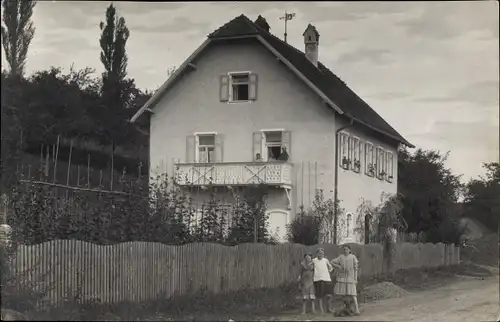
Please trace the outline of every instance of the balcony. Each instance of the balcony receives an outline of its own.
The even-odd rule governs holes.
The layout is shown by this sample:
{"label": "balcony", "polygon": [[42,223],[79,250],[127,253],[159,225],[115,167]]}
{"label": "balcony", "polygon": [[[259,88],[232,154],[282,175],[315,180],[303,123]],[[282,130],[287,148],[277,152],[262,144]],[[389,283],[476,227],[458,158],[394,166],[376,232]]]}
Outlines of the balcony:
{"label": "balcony", "polygon": [[216,186],[234,186],[257,185],[261,184],[285,187],[290,188],[292,184],[292,165],[289,163],[277,161],[271,162],[228,162],[203,164],[199,163],[180,164],[176,164],[175,179],[177,184],[183,186],[203,186],[207,185]]}

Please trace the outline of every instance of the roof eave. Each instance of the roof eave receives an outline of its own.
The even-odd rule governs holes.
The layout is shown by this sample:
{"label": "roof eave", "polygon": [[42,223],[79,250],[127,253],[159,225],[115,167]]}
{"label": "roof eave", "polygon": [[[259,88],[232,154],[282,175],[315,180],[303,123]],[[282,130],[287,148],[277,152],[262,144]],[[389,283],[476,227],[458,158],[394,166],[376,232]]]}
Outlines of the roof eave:
{"label": "roof eave", "polygon": [[393,139],[398,142],[405,145],[410,148],[415,148],[415,146],[407,141],[407,140],[400,136],[399,137],[386,132],[375,127],[361,120],[350,115],[346,114],[347,117],[350,118],[356,122],[373,130],[388,137]]}

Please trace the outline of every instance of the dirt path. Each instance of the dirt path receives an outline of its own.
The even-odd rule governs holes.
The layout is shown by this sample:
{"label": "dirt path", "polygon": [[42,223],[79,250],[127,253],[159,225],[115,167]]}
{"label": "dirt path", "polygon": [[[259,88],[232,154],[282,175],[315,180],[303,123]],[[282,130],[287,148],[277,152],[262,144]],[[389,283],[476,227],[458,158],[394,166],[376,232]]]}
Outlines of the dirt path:
{"label": "dirt path", "polygon": [[331,314],[302,316],[294,314],[286,314],[274,320],[333,321],[337,320],[348,321],[417,321],[421,322],[434,321],[458,321],[462,322],[485,321],[498,321],[500,312],[499,303],[499,280],[498,276],[481,280],[473,277],[461,277],[458,281],[446,286],[435,289],[410,294],[398,299],[391,299],[363,304],[361,308],[363,314],[359,317],[341,318],[334,318]]}

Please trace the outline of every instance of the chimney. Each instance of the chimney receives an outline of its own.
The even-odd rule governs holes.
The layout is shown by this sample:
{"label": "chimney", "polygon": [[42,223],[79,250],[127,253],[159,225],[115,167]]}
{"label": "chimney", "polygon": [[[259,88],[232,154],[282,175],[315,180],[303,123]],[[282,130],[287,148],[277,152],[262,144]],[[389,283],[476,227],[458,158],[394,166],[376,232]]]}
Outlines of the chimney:
{"label": "chimney", "polygon": [[259,26],[261,28],[267,31],[268,32],[270,31],[270,27],[265,18],[260,15],[259,15],[257,19],[255,20],[255,24]]}
{"label": "chimney", "polygon": [[303,34],[304,37],[305,51],[306,58],[315,66],[318,67],[318,51],[319,37],[319,33],[313,25],[309,24]]}

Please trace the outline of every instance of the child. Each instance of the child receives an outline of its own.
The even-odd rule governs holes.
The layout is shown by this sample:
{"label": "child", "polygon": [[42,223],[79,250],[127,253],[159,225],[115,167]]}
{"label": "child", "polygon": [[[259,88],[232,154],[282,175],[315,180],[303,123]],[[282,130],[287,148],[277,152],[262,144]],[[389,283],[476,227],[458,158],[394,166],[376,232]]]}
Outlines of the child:
{"label": "child", "polygon": [[311,309],[312,313],[315,313],[315,292],[313,280],[314,272],[314,265],[312,259],[312,254],[305,254],[304,259],[301,263],[301,273],[299,277],[300,282],[300,286],[303,297],[303,301],[302,314],[306,314],[307,301],[311,301]]}
{"label": "child", "polygon": [[344,245],[343,248],[344,254],[331,261],[331,265],[338,271],[335,287],[335,295],[341,296],[344,300],[345,308],[336,314],[341,316],[350,315],[359,315],[360,313],[357,298],[357,290],[356,290],[358,275],[358,261],[355,255],[351,254],[351,249],[349,245]]}
{"label": "child", "polygon": [[318,300],[320,308],[321,313],[324,313],[323,306],[323,298],[327,298],[328,310],[329,312],[333,312],[332,307],[333,293],[333,289],[330,274],[332,272],[333,268],[329,261],[324,256],[324,251],[321,247],[317,251],[317,257],[313,259],[314,267],[314,286],[315,290]]}

